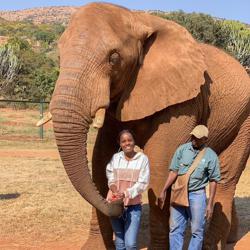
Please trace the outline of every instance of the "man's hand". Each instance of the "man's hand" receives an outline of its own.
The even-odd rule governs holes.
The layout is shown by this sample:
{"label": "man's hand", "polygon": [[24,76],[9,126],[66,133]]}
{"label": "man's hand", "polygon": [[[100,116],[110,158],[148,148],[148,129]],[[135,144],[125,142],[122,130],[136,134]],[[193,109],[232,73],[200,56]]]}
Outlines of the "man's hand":
{"label": "man's hand", "polygon": [[209,204],[208,203],[206,210],[206,219],[209,220],[212,218],[213,210],[213,206]]}
{"label": "man's hand", "polygon": [[215,196],[217,186],[217,182],[216,182],[212,180],[209,183],[209,197],[206,210],[206,219],[209,220],[211,219],[213,211],[214,198]]}
{"label": "man's hand", "polygon": [[170,171],[170,172],[163,188],[161,193],[156,202],[156,205],[160,207],[160,209],[163,209],[166,197],[166,192],[168,189],[173,183],[176,179],[178,175],[178,171]]}
{"label": "man's hand", "polygon": [[158,198],[157,204],[158,203],[157,205],[161,208],[159,209],[163,209],[166,197],[166,192],[167,191],[163,190],[162,191],[159,197]]}

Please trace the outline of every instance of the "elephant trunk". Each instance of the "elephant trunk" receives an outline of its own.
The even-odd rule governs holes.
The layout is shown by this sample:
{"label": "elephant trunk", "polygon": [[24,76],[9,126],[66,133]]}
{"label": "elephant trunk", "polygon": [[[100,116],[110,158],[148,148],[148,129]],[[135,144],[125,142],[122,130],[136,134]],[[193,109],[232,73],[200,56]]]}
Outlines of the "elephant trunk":
{"label": "elephant trunk", "polygon": [[87,136],[89,129],[89,125],[92,120],[90,115],[83,115],[82,105],[79,105],[79,101],[71,97],[70,99],[66,100],[60,96],[54,95],[50,106],[50,110],[52,114],[53,125],[56,141],[60,155],[67,174],[71,182],[80,195],[92,205],[107,216],[119,216],[122,212],[122,206],[120,203],[112,204],[108,203],[99,193],[90,176],[87,157]]}

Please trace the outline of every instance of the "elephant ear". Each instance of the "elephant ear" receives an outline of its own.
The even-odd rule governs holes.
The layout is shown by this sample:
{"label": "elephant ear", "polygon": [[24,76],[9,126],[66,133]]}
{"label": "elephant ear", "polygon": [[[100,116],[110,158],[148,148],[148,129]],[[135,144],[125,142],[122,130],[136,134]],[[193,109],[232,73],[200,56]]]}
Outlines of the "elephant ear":
{"label": "elephant ear", "polygon": [[136,120],[149,116],[169,106],[189,100],[197,96],[200,91],[201,85],[205,83],[204,74],[206,67],[203,53],[199,45],[187,31],[181,26],[171,21],[164,20],[147,14],[148,22],[145,27],[145,22],[141,25],[152,31],[147,35],[143,34],[143,39],[140,40],[142,49],[139,58],[143,57],[142,64],[139,68],[138,72],[131,86],[124,92],[117,109],[117,118],[123,121]]}

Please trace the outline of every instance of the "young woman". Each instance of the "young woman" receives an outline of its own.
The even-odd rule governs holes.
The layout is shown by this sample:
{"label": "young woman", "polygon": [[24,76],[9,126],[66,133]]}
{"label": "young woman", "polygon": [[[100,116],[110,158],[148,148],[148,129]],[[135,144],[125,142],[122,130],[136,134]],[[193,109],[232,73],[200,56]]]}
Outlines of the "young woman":
{"label": "young woman", "polygon": [[137,249],[137,236],[139,230],[142,206],[141,195],[143,191],[145,191],[149,183],[150,170],[149,169],[149,162],[147,156],[141,152],[135,152],[135,141],[132,133],[128,130],[122,130],[119,135],[119,142],[121,151],[113,155],[111,160],[106,167],[106,173],[108,181],[109,191],[107,198],[108,201],[111,202],[117,199],[123,199],[124,203],[124,211],[121,217],[117,218],[111,218],[112,227],[115,234],[115,242],[116,250],[128,250]]}

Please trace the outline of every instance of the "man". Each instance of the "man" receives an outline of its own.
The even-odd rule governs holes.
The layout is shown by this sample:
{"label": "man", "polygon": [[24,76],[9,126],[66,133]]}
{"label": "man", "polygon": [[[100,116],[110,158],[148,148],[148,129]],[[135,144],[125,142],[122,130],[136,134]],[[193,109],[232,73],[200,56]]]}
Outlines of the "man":
{"label": "man", "polygon": [[[164,204],[167,189],[174,183],[178,176],[182,176],[188,173],[188,171],[199,152],[203,150],[204,154],[191,174],[188,181],[187,188],[188,190],[187,195],[189,206],[183,206],[171,204],[170,209],[170,232],[169,236],[170,242],[170,250],[182,250],[184,238],[184,234],[189,218],[191,221],[191,226],[192,236],[188,250],[198,250],[202,249],[203,238],[205,225],[205,219],[209,220],[212,217],[214,197],[215,196],[217,183],[220,179],[219,161],[215,152],[210,148],[205,146],[208,138],[208,130],[206,126],[202,125],[197,125],[191,133],[191,142],[181,145],[176,151],[173,157],[170,167],[170,172],[163,189],[158,200],[158,204],[162,208]],[[209,182],[209,199],[206,205],[206,195],[205,188]]]}

